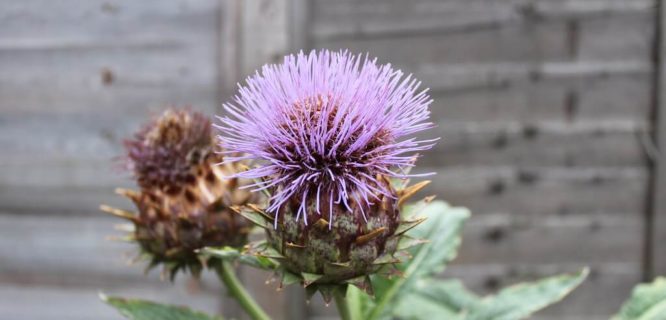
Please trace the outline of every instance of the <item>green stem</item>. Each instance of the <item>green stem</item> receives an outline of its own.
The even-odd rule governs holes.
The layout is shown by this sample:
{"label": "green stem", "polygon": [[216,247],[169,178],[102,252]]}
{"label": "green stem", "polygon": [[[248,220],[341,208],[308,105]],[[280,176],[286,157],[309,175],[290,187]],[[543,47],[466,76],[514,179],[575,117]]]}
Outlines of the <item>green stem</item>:
{"label": "green stem", "polygon": [[338,312],[342,320],[352,320],[352,318],[349,306],[346,299],[345,298],[345,294],[344,290],[341,290],[337,289],[333,291],[333,294]]}
{"label": "green stem", "polygon": [[222,261],[220,267],[216,268],[218,275],[224,284],[225,284],[230,295],[234,297],[251,318],[257,320],[270,320],[270,318],[257,303],[247,291],[236,276],[233,267],[229,261]]}

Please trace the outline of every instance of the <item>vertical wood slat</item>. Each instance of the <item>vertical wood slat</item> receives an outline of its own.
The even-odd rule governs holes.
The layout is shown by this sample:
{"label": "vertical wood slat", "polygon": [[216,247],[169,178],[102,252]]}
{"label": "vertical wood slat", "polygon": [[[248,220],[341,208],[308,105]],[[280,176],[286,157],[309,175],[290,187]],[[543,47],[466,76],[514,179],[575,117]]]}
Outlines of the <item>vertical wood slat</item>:
{"label": "vertical wood slat", "polygon": [[[277,62],[287,53],[305,45],[306,0],[223,0],[220,28],[220,63],[221,103],[227,100],[235,92],[235,84],[242,81],[266,63]],[[291,286],[281,293],[274,292],[275,284],[265,285],[266,273],[244,268],[242,276],[243,281],[258,301],[274,319],[302,319],[307,318],[303,289],[297,286]],[[284,311],[279,314],[279,309]]]}
{"label": "vertical wood slat", "polygon": [[[218,70],[217,81],[218,85],[217,102],[215,110],[219,114],[223,113],[222,104],[230,96],[234,89],[234,85],[238,80],[240,70],[240,37],[242,13],[242,1],[236,0],[220,0],[218,19]],[[220,314],[227,318],[242,319],[244,312],[236,301],[225,292],[221,292],[221,306]],[[243,279],[243,270],[237,269],[239,278]]]}
{"label": "vertical wood slat", "polygon": [[666,252],[662,245],[666,243],[666,66],[664,59],[666,55],[666,14],[666,5],[665,0],[658,0],[657,15],[655,58],[655,107],[653,115],[654,125],[654,138],[657,148],[656,157],[653,161],[652,190],[649,212],[647,222],[651,240],[648,244],[647,257],[648,270],[646,276],[650,278],[654,276],[666,274]]}

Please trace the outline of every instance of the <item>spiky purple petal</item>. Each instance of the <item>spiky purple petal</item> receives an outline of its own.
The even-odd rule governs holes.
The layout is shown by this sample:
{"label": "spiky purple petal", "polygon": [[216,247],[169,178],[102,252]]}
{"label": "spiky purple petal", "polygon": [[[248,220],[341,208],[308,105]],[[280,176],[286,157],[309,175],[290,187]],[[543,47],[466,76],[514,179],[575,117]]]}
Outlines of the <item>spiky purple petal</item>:
{"label": "spiky purple petal", "polygon": [[220,131],[219,141],[228,162],[244,160],[257,160],[258,166],[237,174],[237,177],[261,180],[255,185],[256,191],[268,187],[273,191],[267,211],[275,213],[289,200],[300,201],[299,215],[307,224],[308,206],[311,201],[316,201],[316,214],[321,214],[319,202],[343,204],[350,209],[349,201],[356,202],[361,208],[367,206],[380,194],[391,196],[387,186],[378,176],[405,178],[404,170],[413,165],[413,157],[409,154],[430,149],[436,140],[419,140],[406,137],[432,127],[432,123],[428,122],[430,98],[426,90],[419,89],[421,83],[412,77],[392,68],[390,64],[380,65],[375,60],[345,52],[323,51],[286,56],[282,65],[265,65],[261,71],[248,78],[235,97],[235,104],[224,104],[228,116],[219,118],[219,124],[215,125]]}

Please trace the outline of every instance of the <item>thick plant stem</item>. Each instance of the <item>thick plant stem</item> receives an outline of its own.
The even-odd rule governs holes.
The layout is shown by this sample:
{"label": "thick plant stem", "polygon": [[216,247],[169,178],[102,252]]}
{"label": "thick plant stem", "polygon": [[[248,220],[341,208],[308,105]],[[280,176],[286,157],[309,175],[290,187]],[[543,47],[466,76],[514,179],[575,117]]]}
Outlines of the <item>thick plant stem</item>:
{"label": "thick plant stem", "polygon": [[216,270],[218,275],[226,287],[230,295],[236,300],[252,319],[259,320],[270,320],[270,318],[263,310],[246,290],[236,276],[233,267],[229,261],[222,261],[221,265]]}
{"label": "thick plant stem", "polygon": [[339,315],[342,320],[352,320],[351,312],[348,304],[346,299],[345,298],[345,294],[344,290],[340,290],[336,289],[333,293],[336,305]]}

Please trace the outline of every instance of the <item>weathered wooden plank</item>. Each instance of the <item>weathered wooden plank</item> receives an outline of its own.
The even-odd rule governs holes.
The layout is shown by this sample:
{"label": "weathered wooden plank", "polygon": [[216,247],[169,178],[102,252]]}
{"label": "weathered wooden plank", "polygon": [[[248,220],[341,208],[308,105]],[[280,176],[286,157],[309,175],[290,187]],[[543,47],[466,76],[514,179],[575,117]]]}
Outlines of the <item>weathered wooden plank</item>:
{"label": "weathered wooden plank", "polygon": [[18,52],[0,53],[0,111],[5,115],[45,114],[90,113],[93,106],[96,113],[106,113],[117,112],[130,114],[173,104],[186,104],[201,105],[205,108],[215,107],[216,83],[214,46],[182,50],[183,43],[173,48],[106,50],[102,52],[90,52],[75,54],[68,52],[48,52],[24,53]]}
{"label": "weathered wooden plank", "polygon": [[437,172],[434,176],[427,178],[433,181],[423,194],[434,194],[455,205],[468,206],[474,214],[503,213],[531,216],[581,214],[593,214],[597,213],[610,215],[642,212],[645,201],[644,197],[648,173],[642,168],[540,168],[490,167],[483,168],[458,166],[460,167],[432,168],[419,168],[416,172]]}
{"label": "weathered wooden plank", "polygon": [[[645,124],[650,104],[650,76],[646,74],[626,75],[592,78],[585,77],[579,78],[575,76],[560,80],[527,81],[521,80],[494,80],[507,78],[500,76],[490,75],[482,77],[489,80],[453,80],[445,85],[443,82],[453,77],[448,75],[439,78],[418,76],[425,86],[430,86],[433,100],[431,107],[432,118],[449,122],[513,122],[518,121],[528,123],[547,121],[573,122],[578,121],[622,120]],[[442,84],[446,87],[436,87]],[[458,76],[465,78],[464,74]]]}
{"label": "weathered wooden plank", "polygon": [[643,226],[642,215],[638,212],[617,215],[607,214],[583,214],[567,216],[540,215],[536,214],[528,217],[510,214],[485,214],[473,215],[463,229],[463,242],[456,263],[471,265],[494,264],[542,264],[563,265],[575,263],[594,265],[621,263],[637,263],[641,260],[643,240],[642,231]]}
{"label": "weathered wooden plank", "polygon": [[567,1],[528,1],[524,0],[485,2],[487,1],[412,1],[408,4],[402,1],[326,1],[320,0],[313,3],[313,36],[319,38],[368,37],[377,37],[400,34],[429,32],[434,33],[464,31],[481,28],[491,28],[504,25],[544,19],[580,19],[598,16],[620,15],[627,16],[646,15],[653,7],[653,0],[620,0],[608,1],[604,0],[588,1],[575,0]]}
{"label": "weathered wooden plank", "polygon": [[142,265],[138,264],[130,266],[126,264],[138,252],[134,245],[107,239],[113,235],[122,235],[122,232],[114,230],[114,225],[125,223],[119,219],[108,216],[100,212],[94,212],[87,216],[68,216],[56,215],[46,216],[32,215],[25,213],[19,214],[3,211],[0,218],[2,244],[0,244],[1,270],[3,274],[35,274],[46,273],[52,275],[77,275],[81,278],[99,276],[136,279],[142,277]]}
{"label": "weathered wooden plank", "polygon": [[433,90],[447,93],[467,90],[493,88],[507,88],[512,86],[529,84],[536,85],[551,85],[575,87],[587,85],[591,82],[600,82],[607,79],[622,78],[637,78],[646,77],[651,74],[651,66],[648,61],[623,59],[625,60],[601,61],[547,62],[528,63],[524,62],[500,62],[478,63],[444,64],[435,64],[425,63],[415,67],[405,69],[406,72],[413,72],[425,85]]}
{"label": "weathered wooden plank", "polygon": [[169,104],[195,104],[210,108],[216,105],[217,69],[217,11],[218,1],[174,1],[167,5],[144,3],[115,3],[104,1],[70,1],[66,5],[45,1],[0,4],[0,18],[3,22],[0,39],[0,113],[21,115],[32,114],[90,112],[92,105],[96,113],[113,112],[130,113]]}
{"label": "weathered wooden plank", "polygon": [[242,72],[243,76],[252,74],[259,68],[266,63],[280,61],[283,56],[290,50],[289,33],[290,28],[288,15],[289,9],[287,0],[272,1],[268,0],[261,0],[257,1],[243,1],[243,28],[242,33],[243,41]]}
{"label": "weathered wooden plank", "polygon": [[[195,281],[184,275],[178,275],[175,287],[168,282],[159,280],[159,268],[144,276],[145,262],[128,265],[128,261],[138,252],[134,244],[108,240],[109,236],[121,236],[125,233],[113,229],[114,225],[124,223],[119,219],[106,216],[102,213],[85,216],[74,216],[54,215],[48,216],[2,211],[0,217],[0,284],[18,285],[41,290],[46,286],[53,286],[61,289],[70,288],[92,291],[103,290],[112,294],[134,294],[132,290],[143,287],[142,296],[152,293],[149,297],[165,301],[178,302],[169,298],[183,297],[188,292],[206,296],[217,301],[222,290],[213,273],[205,273],[202,282]],[[267,286],[251,283],[250,290],[259,302],[270,310],[276,319],[283,319],[279,311],[283,307],[272,293],[266,290]],[[257,271],[252,273],[256,279],[268,279],[270,273]],[[181,301],[190,301],[199,297],[193,297]],[[206,303],[205,297],[198,303]]]}
{"label": "weathered wooden plank", "polygon": [[228,99],[233,95],[236,88],[236,84],[240,78],[241,41],[242,41],[240,32],[241,26],[241,1],[227,0],[220,3],[218,46],[219,59],[218,74],[219,87],[220,91],[218,95],[218,110],[222,110],[222,102]]}
{"label": "weathered wooden plank", "polygon": [[659,15],[657,27],[659,30],[656,49],[657,73],[655,79],[655,101],[653,113],[654,121],[654,132],[653,137],[656,142],[658,151],[652,163],[653,172],[650,191],[648,211],[646,215],[649,229],[646,239],[649,243],[646,247],[646,254],[650,255],[646,262],[646,278],[666,274],[666,253],[662,245],[666,242],[666,60],[663,59],[666,55],[666,3],[659,1]]}
{"label": "weathered wooden plank", "polygon": [[585,19],[579,21],[577,40],[578,38],[577,46],[573,50],[578,59],[585,60],[600,60],[625,59],[637,58],[649,61],[651,55],[654,36],[654,11],[650,10],[643,15],[631,16],[603,16]]}
{"label": "weathered wooden plank", "polygon": [[413,67],[421,64],[446,63],[460,63],[473,62],[477,63],[503,61],[508,62],[516,62],[554,60],[562,60],[569,56],[569,50],[565,35],[568,29],[565,23],[555,21],[535,24],[527,28],[520,25],[510,25],[487,29],[477,29],[462,33],[409,34],[386,37],[379,37],[351,39],[321,39],[313,38],[313,47],[318,48],[328,48],[333,50],[348,49],[353,52],[362,53],[368,52],[372,56],[380,57],[380,62],[389,62],[396,65]]}
{"label": "weathered wooden plank", "polygon": [[84,47],[93,44],[103,45],[110,40],[144,39],[152,36],[198,39],[200,31],[215,32],[214,23],[219,2],[215,0],[180,0],[167,3],[153,0],[137,2],[133,1],[71,0],[64,2],[56,2],[45,0],[35,0],[18,2],[1,2],[0,7],[0,19],[3,23],[3,27],[0,31],[0,50],[22,50],[70,48],[72,43],[79,44]]}
{"label": "weathered wooden plank", "polygon": [[642,137],[646,132],[644,125],[621,121],[561,123],[553,122],[546,123],[518,122],[500,124],[488,123],[457,123],[453,121],[440,122],[431,135],[442,138],[432,150],[423,154],[421,165],[435,166],[480,165],[555,166],[643,166],[646,161]]}

